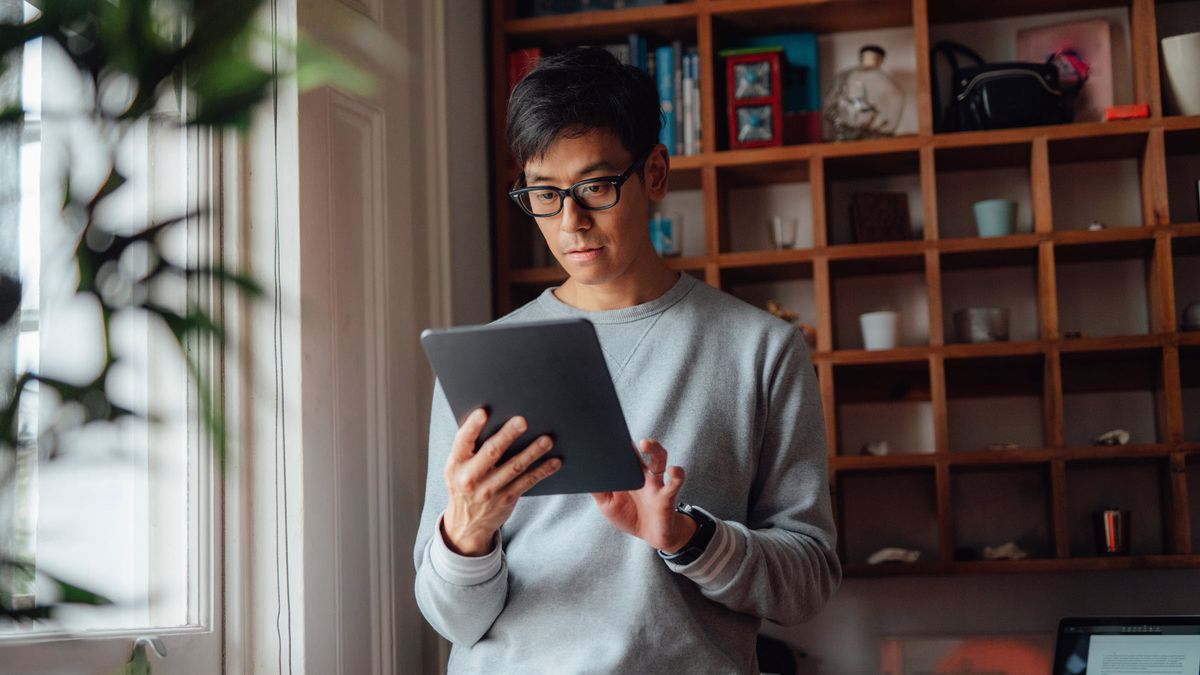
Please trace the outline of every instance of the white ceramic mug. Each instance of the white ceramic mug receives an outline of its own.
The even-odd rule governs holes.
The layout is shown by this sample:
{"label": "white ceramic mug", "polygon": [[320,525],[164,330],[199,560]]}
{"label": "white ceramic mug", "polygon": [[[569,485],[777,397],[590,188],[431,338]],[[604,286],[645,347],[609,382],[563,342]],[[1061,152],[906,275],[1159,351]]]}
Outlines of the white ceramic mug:
{"label": "white ceramic mug", "polygon": [[898,341],[899,316],[897,312],[891,311],[876,311],[860,315],[860,323],[864,346],[868,350],[884,350],[896,348]]}
{"label": "white ceramic mug", "polygon": [[1174,101],[1180,115],[1200,115],[1200,48],[1200,31],[1161,39],[1166,78],[1164,84]]}

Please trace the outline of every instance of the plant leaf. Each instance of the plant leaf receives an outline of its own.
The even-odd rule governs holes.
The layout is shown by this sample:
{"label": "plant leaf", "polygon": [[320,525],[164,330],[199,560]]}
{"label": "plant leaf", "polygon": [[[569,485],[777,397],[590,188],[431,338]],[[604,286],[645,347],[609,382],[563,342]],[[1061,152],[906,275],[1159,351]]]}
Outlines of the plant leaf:
{"label": "plant leaf", "polygon": [[228,54],[209,63],[191,83],[197,106],[188,120],[188,124],[206,126],[248,128],[253,108],[267,97],[270,85],[275,80],[272,74],[259,68],[247,58],[234,54]]}
{"label": "plant leaf", "polygon": [[186,271],[189,276],[210,276],[224,282],[230,283],[244,293],[252,297],[261,297],[264,293],[262,286],[250,274],[239,273],[228,270],[221,266],[191,268]]}
{"label": "plant leaf", "polygon": [[375,78],[371,74],[355,65],[337,53],[311,38],[301,35],[297,43],[296,52],[296,78],[298,89],[302,92],[329,84],[333,84],[344,90],[363,96],[368,96],[374,93],[376,86]]}

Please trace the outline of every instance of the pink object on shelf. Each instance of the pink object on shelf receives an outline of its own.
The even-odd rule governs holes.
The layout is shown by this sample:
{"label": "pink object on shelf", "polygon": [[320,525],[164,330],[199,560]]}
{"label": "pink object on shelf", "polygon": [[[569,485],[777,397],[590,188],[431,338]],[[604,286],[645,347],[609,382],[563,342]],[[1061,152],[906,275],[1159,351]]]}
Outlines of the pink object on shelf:
{"label": "pink object on shelf", "polygon": [[1109,21],[1097,19],[1022,30],[1017,35],[1017,56],[1020,61],[1044,62],[1051,56],[1060,52],[1074,52],[1087,65],[1087,79],[1076,101],[1074,122],[1103,121],[1105,109],[1114,104],[1111,34]]}

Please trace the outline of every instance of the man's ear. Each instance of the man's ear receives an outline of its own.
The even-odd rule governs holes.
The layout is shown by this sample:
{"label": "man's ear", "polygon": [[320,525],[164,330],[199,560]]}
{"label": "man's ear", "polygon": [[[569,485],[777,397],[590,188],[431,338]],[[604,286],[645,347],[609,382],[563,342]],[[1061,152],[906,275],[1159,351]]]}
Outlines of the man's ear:
{"label": "man's ear", "polygon": [[643,167],[645,184],[648,197],[653,201],[660,201],[665,197],[668,187],[669,165],[669,157],[665,145],[659,144],[652,150]]}

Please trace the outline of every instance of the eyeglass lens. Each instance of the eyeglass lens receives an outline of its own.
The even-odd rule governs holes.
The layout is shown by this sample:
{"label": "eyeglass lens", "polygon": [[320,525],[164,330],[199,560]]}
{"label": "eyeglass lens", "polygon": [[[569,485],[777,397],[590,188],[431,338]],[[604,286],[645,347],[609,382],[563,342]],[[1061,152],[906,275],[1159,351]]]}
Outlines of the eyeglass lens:
{"label": "eyeglass lens", "polygon": [[[573,186],[571,190],[576,200],[587,208],[592,209],[601,209],[608,208],[614,205],[617,199],[617,188],[609,181],[598,181],[591,183],[584,183]],[[562,198],[559,192],[552,190],[535,190],[522,194],[523,205],[534,215],[550,215],[560,211]]]}

